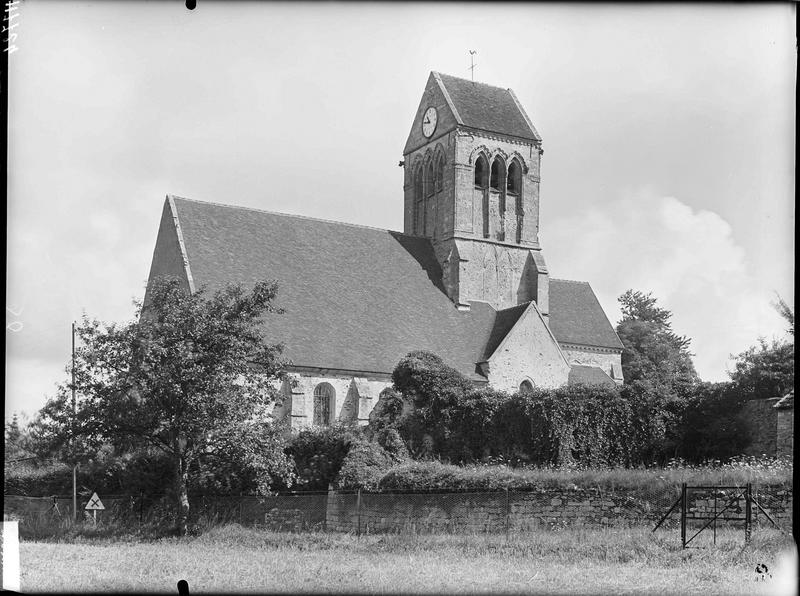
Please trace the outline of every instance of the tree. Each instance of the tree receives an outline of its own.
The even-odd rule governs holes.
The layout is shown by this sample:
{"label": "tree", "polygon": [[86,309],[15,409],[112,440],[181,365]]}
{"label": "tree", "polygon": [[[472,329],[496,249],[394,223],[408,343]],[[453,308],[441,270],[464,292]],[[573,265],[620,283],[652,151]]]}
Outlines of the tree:
{"label": "tree", "polygon": [[4,458],[6,463],[16,463],[30,459],[31,453],[26,449],[27,429],[21,427],[18,414],[14,412],[11,420],[5,423],[4,439],[5,443]]}
{"label": "tree", "polygon": [[672,312],[657,306],[657,299],[640,291],[628,290],[618,298],[623,316],[617,326],[617,333],[623,343],[622,366],[625,382],[629,384],[639,381],[647,382],[656,387],[665,387],[674,392],[682,392],[699,380],[692,361],[692,355],[689,350],[690,339],[672,332],[671,323]]}
{"label": "tree", "polygon": [[789,325],[788,332],[794,338],[794,310],[785,302],[781,296],[776,293],[777,299],[772,305],[787,323]]}
{"label": "tree", "polygon": [[276,397],[275,380],[282,378],[281,346],[268,343],[264,336],[262,315],[281,312],[273,305],[277,289],[274,283],[258,282],[249,293],[239,285],[231,285],[209,296],[204,288],[192,293],[185,291],[177,278],[157,278],[150,283],[146,304],[136,303],[138,322],[106,325],[85,316],[77,331],[82,345],[76,351],[75,388],[81,398],[73,421],[67,393],[73,384],[64,385],[56,399],[45,407],[38,425],[40,436],[50,434],[52,448],[72,442],[87,450],[105,442],[124,449],[151,447],[164,452],[171,461],[178,533],[186,534],[189,511],[188,480],[205,466],[230,460],[234,454],[258,477],[258,491],[267,492],[273,478],[288,479],[291,468],[283,449],[280,430],[270,416],[269,407]]}
{"label": "tree", "polygon": [[794,312],[779,295],[777,299],[773,306],[788,324],[787,331],[791,338],[787,340],[773,339],[769,342],[763,338],[758,339],[758,344],[735,356],[734,369],[730,374],[731,380],[744,399],[756,399],[774,397],[781,397],[794,387]]}

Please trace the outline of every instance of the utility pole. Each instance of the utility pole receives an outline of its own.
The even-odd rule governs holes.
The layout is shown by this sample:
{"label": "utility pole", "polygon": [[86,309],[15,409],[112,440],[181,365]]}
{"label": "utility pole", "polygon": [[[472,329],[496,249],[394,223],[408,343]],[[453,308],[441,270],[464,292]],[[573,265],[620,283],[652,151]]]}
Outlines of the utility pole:
{"label": "utility pole", "polygon": [[[72,406],[73,410],[72,427],[72,435],[73,449],[74,447],[74,428],[77,411],[75,387],[75,323],[73,320],[72,325],[72,368],[71,372],[72,384]],[[77,461],[74,461],[73,468],[73,511],[74,521],[78,522],[77,503]]]}

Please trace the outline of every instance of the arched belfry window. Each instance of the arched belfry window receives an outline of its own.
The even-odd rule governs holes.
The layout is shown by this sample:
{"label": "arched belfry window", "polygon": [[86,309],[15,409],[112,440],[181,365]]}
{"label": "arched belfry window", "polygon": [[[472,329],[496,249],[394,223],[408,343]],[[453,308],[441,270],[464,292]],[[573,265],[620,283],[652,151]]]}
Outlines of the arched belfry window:
{"label": "arched belfry window", "polygon": [[440,155],[437,161],[436,171],[436,175],[435,188],[437,192],[441,191],[443,186],[444,164],[444,158]]}
{"label": "arched belfry window", "polygon": [[420,165],[416,170],[414,176],[414,200],[413,223],[413,227],[414,233],[419,234],[422,230],[422,224],[421,226],[423,211],[423,201],[424,197],[423,188],[423,170]]}
{"label": "arched belfry window", "polygon": [[507,193],[517,195],[521,193],[521,175],[522,173],[521,168],[516,160],[513,160],[509,166],[508,170],[507,189]]}
{"label": "arched belfry window", "polygon": [[528,393],[532,393],[534,389],[532,381],[526,379],[522,381],[520,385],[519,392],[522,394]]}
{"label": "arched belfry window", "polygon": [[313,423],[316,426],[328,426],[334,421],[335,413],[335,389],[328,383],[324,382],[317,385],[314,390]]}
{"label": "arched belfry window", "polygon": [[431,196],[434,192],[434,167],[432,161],[429,161],[426,168],[425,183],[426,192],[426,196]]}
{"label": "arched belfry window", "polygon": [[488,187],[488,163],[486,159],[482,154],[477,159],[475,165],[474,181],[475,187],[484,189]]}
{"label": "arched belfry window", "polygon": [[504,164],[500,158],[495,158],[492,163],[491,167],[490,186],[492,190],[502,190],[504,185],[505,171]]}

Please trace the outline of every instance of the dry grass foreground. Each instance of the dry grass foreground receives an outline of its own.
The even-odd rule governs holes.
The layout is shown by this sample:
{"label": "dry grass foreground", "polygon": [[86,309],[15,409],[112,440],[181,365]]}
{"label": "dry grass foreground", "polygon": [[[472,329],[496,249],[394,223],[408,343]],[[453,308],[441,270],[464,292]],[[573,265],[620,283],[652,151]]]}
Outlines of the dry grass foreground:
{"label": "dry grass foreground", "polygon": [[[649,528],[621,530],[569,529],[506,537],[494,535],[376,535],[359,537],[342,534],[281,534],[231,525],[215,528],[196,538],[151,541],[78,539],[74,542],[25,542],[21,543],[21,591],[118,592],[176,592],[177,581],[187,579],[191,593],[249,592],[442,593],[486,592],[490,593],[693,594],[769,594],[792,593],[796,576],[796,550],[792,537],[774,530],[755,530],[751,544],[744,549],[742,530],[718,530],[716,547],[710,544],[710,533],[700,548],[682,550],[677,530],[651,532]],[[774,577],[761,579],[754,570],[759,563],[766,563]]]}

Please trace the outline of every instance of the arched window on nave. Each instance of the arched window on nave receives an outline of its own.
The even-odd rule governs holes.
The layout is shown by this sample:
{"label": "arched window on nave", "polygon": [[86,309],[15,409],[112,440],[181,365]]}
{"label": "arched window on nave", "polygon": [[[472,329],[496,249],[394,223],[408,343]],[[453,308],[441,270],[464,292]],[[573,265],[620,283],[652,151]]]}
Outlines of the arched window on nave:
{"label": "arched window on nave", "polygon": [[329,383],[324,382],[317,385],[314,390],[313,419],[314,426],[328,426],[335,420],[335,390]]}

